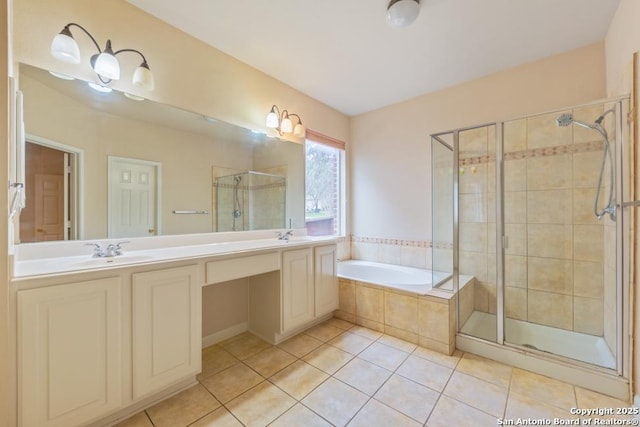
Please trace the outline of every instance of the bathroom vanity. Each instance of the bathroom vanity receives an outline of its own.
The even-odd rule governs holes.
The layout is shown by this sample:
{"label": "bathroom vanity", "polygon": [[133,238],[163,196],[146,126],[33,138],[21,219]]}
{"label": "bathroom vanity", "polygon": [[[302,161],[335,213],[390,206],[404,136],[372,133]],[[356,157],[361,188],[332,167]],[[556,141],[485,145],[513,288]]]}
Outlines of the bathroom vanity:
{"label": "bathroom vanity", "polygon": [[[338,289],[336,275],[336,245],[334,239],[297,237],[287,241],[274,238],[203,243],[204,237],[189,245],[187,237],[182,237],[183,246],[178,240],[160,249],[145,249],[143,241],[120,257],[94,259],[82,242],[76,242],[87,254],[43,258],[40,253],[16,257],[12,284],[16,292],[18,359],[18,411],[20,426],[74,426],[109,422],[134,412],[195,383],[195,376],[201,371],[202,323],[202,287],[241,278],[248,279],[249,310],[248,329],[274,345],[331,316],[338,307]],[[60,254],[71,250],[70,242],[60,243]]]}

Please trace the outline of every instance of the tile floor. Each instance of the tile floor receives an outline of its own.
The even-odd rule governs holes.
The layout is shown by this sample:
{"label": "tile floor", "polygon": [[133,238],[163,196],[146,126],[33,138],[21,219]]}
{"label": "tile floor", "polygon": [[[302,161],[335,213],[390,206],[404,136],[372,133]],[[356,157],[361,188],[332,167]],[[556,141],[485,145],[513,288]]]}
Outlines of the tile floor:
{"label": "tile floor", "polygon": [[250,426],[431,426],[497,426],[499,418],[516,420],[520,418],[577,419],[569,412],[570,408],[628,407],[625,402],[539,375],[466,353],[457,352],[452,356],[446,356],[350,323],[333,318],[274,347],[247,332],[202,350],[202,373],[198,376],[199,384],[120,423],[117,427]]}

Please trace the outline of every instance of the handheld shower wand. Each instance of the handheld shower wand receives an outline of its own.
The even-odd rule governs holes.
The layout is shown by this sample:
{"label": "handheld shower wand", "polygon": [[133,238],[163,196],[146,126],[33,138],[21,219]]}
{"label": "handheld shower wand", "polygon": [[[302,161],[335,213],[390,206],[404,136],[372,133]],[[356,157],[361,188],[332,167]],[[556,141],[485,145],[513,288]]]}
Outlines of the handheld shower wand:
{"label": "handheld shower wand", "polygon": [[[606,111],[596,119],[594,123],[589,123],[574,119],[573,114],[563,114],[556,119],[557,125],[561,127],[565,127],[574,124],[581,127],[597,131],[602,136],[604,144],[604,150],[599,175],[594,203],[594,214],[599,220],[607,213],[614,222],[616,218],[616,208],[614,199],[615,167],[611,147],[607,131],[602,125],[603,120],[607,114],[616,112],[613,108]],[[610,176],[609,183],[609,190],[607,204],[602,210],[598,208],[604,172],[607,163],[608,159]]]}

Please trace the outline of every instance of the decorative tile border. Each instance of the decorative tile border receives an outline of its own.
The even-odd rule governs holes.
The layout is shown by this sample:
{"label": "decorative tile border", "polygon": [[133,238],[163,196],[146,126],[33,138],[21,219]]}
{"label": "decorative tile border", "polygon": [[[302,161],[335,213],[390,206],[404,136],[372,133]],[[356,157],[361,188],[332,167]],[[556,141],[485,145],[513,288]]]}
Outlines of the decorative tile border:
{"label": "decorative tile border", "polygon": [[[602,150],[602,141],[597,141],[593,142],[589,142],[556,146],[510,152],[504,153],[504,160],[518,160],[530,158],[545,157],[559,155],[584,153],[598,151]],[[460,166],[475,165],[479,164],[495,162],[495,154],[487,154],[487,155],[468,157],[459,159]]]}
{"label": "decorative tile border", "polygon": [[[237,186],[238,189],[243,190],[258,190],[276,188],[282,188],[286,187],[286,181],[281,181],[283,182],[274,183],[259,185],[254,185],[250,186],[242,185]],[[237,187],[233,184],[220,183],[212,185],[215,188],[234,189]]]}
{"label": "decorative tile border", "polygon": [[338,238],[338,243],[358,243],[379,244],[412,247],[432,248],[441,249],[446,249],[453,250],[453,242],[437,242],[417,240],[387,239],[382,238],[366,237],[349,235]]}
{"label": "decorative tile border", "polygon": [[433,241],[432,246],[434,249],[438,249],[453,250],[453,243],[451,242],[434,242]]}
{"label": "decorative tile border", "polygon": [[360,243],[383,244],[388,245],[392,245],[412,247],[422,247],[426,248],[431,247],[431,241],[413,240],[389,239],[369,237],[353,236],[352,234],[351,238],[351,242]]}

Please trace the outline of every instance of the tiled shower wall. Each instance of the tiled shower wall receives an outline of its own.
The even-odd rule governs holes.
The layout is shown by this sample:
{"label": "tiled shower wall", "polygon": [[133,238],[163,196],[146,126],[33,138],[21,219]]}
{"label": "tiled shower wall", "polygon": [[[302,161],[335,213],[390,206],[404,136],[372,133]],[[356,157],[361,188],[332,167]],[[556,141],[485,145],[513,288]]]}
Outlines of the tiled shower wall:
{"label": "tiled shower wall", "polygon": [[[217,231],[234,231],[272,229],[288,227],[285,220],[286,202],[286,181],[281,181],[273,177],[262,175],[255,175],[242,171],[224,168],[220,168],[213,166],[212,171],[212,230]],[[234,184],[232,180],[222,183],[220,189],[216,188],[217,178],[241,173],[244,180],[239,187],[239,200],[242,216],[234,219],[233,215],[234,205]],[[287,166],[285,165],[258,171],[267,174],[276,175],[280,177],[287,177]]]}
{"label": "tiled shower wall", "polygon": [[[575,126],[558,127],[555,120],[562,112],[505,122],[504,143],[504,207],[505,234],[509,237],[505,260],[505,308],[507,317],[560,328],[602,336],[605,328],[604,315],[605,300],[604,289],[604,221],[598,221],[593,214],[593,203],[602,154],[602,141],[598,133]],[[475,310],[495,313],[496,271],[495,156],[495,127],[490,126],[460,133],[460,167],[459,171],[460,207],[460,273],[476,276]],[[602,105],[572,111],[576,119],[592,122],[604,111]]]}

